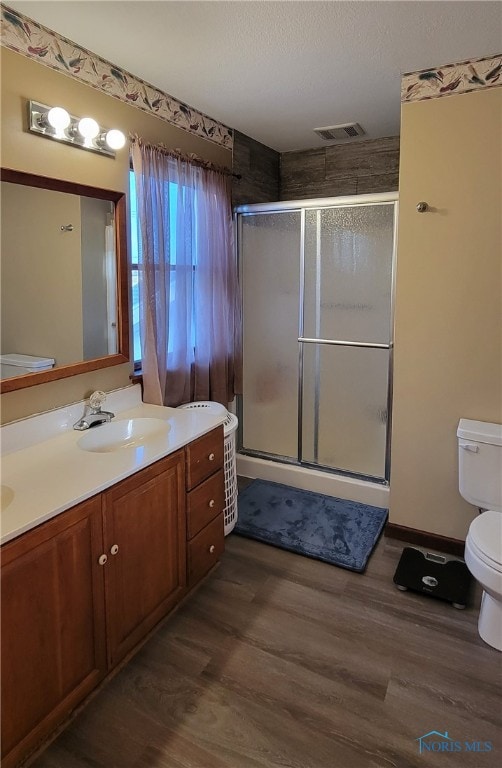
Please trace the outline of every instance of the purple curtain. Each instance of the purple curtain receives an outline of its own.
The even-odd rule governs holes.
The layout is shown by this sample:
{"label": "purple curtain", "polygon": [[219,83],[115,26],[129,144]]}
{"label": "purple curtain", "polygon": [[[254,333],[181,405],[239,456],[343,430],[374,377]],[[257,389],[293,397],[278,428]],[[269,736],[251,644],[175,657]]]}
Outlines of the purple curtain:
{"label": "purple curtain", "polygon": [[136,187],[139,227],[139,276],[140,326],[144,395],[145,402],[173,406],[197,400],[214,400],[227,405],[241,390],[241,319],[236,260],[234,250],[229,175],[136,139],[132,143],[132,156]]}

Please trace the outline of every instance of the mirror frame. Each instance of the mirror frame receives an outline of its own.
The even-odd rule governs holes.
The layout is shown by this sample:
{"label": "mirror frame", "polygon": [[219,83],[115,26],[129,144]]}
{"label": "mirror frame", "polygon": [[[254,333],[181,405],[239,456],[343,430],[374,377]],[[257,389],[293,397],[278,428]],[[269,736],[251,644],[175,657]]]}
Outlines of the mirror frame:
{"label": "mirror frame", "polygon": [[111,201],[115,204],[116,255],[117,261],[117,322],[118,352],[114,354],[53,368],[48,370],[23,375],[0,380],[0,394],[9,392],[129,362],[129,281],[127,251],[126,202],[126,192],[118,192],[5,168],[0,168],[0,180],[12,183]]}

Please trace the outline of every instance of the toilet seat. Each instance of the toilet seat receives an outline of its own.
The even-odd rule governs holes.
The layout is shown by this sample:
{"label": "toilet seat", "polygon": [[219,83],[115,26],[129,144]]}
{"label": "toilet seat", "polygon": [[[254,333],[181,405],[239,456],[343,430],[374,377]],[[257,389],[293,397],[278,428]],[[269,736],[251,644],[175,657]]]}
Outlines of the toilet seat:
{"label": "toilet seat", "polygon": [[469,529],[468,536],[469,544],[474,554],[483,562],[488,566],[501,573],[502,573],[502,513],[490,510],[480,514],[471,524]]}

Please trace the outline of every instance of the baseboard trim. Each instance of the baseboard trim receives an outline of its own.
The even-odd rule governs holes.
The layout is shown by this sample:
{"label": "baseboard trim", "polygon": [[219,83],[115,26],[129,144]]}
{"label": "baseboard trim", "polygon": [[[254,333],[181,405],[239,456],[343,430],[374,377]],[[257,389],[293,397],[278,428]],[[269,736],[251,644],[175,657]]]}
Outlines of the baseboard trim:
{"label": "baseboard trim", "polygon": [[384,532],[384,536],[399,540],[422,547],[461,557],[464,555],[465,542],[457,539],[451,538],[421,530],[392,523],[387,523]]}

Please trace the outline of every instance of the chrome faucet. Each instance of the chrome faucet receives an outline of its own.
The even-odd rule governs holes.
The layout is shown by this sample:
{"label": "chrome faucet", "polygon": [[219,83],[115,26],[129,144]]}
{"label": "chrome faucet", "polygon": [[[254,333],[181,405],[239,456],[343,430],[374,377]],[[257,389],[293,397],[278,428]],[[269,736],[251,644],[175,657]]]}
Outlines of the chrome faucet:
{"label": "chrome faucet", "polygon": [[103,411],[101,407],[106,398],[106,394],[101,391],[96,391],[89,397],[89,405],[86,405],[82,418],[74,424],[73,429],[81,431],[86,430],[93,427],[98,426],[104,423],[109,423],[114,418],[115,414],[109,411]]}

